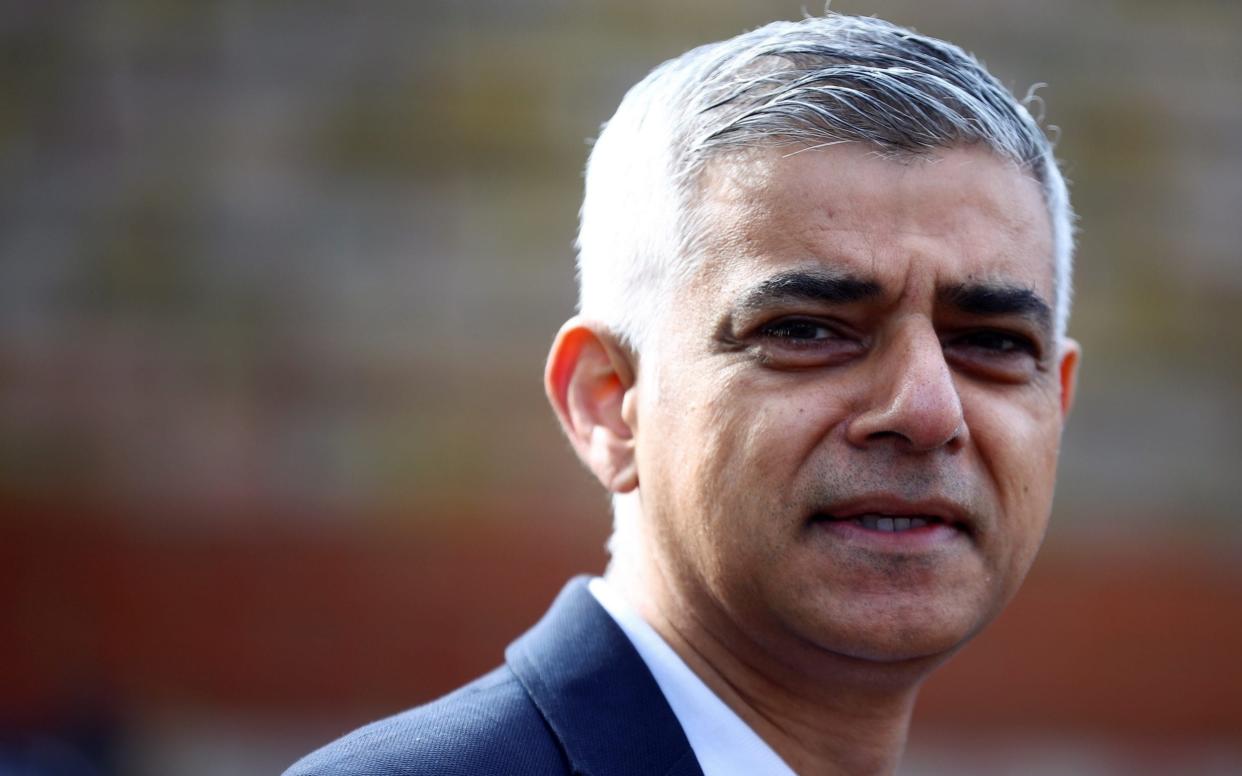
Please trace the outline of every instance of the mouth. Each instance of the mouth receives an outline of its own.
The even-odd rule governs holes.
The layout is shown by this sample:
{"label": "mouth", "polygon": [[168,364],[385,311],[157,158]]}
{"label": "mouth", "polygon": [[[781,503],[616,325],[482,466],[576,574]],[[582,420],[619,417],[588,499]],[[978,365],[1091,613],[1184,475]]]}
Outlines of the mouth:
{"label": "mouth", "polygon": [[899,533],[939,525],[950,525],[938,516],[930,515],[893,515],[874,513],[848,517],[840,517],[833,515],[818,514],[812,517],[812,522],[827,521],[835,522],[847,521],[867,530],[881,532]]}
{"label": "mouth", "polygon": [[974,528],[965,511],[956,505],[936,502],[907,502],[884,498],[859,501],[848,504],[834,505],[831,509],[814,513],[808,521],[812,524],[822,524],[829,528],[853,533],[910,537],[933,535],[947,536],[956,535],[974,539]]}

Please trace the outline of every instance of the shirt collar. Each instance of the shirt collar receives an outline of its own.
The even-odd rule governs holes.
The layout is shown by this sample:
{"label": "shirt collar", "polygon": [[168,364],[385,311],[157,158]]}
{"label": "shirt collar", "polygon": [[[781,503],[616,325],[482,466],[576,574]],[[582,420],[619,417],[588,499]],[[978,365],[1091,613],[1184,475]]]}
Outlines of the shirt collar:
{"label": "shirt collar", "polygon": [[682,727],[642,658],[622,630],[589,593],[586,577],[578,577],[568,583],[544,617],[506,649],[506,662],[557,739],[574,774],[597,776],[704,776]]}
{"label": "shirt collar", "polygon": [[751,776],[758,773],[774,776],[797,776],[774,750],[764,741],[695,674],[667,643],[605,579],[596,577],[589,582],[589,591],[620,627],[648,667],[682,727],[705,776]]}

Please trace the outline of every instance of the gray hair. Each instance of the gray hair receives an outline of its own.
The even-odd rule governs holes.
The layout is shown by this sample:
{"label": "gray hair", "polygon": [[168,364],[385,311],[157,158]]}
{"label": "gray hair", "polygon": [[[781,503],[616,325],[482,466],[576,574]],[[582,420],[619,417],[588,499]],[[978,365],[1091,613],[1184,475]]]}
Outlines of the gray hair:
{"label": "gray hair", "polygon": [[892,157],[920,156],[948,147],[981,144],[1030,173],[1041,186],[1053,228],[1056,341],[1063,338],[1069,314],[1074,219],[1066,188],[1049,141],[1029,111],[972,56],[956,46],[877,19],[829,13],[795,22],[777,22],[725,41],[700,47],[661,65],[629,91],[596,142],[588,164],[577,246],[581,314],[599,319],[640,352],[666,305],[661,302],[694,270],[694,202],[697,183],[707,162],[733,151],[760,146],[814,147],[856,141]]}

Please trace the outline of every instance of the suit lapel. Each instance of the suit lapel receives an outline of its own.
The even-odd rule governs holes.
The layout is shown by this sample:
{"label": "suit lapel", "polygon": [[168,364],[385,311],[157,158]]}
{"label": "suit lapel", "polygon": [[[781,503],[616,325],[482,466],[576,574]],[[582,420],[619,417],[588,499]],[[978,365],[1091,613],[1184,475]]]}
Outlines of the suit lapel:
{"label": "suit lapel", "polygon": [[584,576],[570,581],[543,619],[508,648],[506,655],[509,664],[559,740],[575,772],[595,776],[631,776],[635,774],[660,774],[666,776],[703,776],[680,725],[651,674],[623,632],[590,594]]}

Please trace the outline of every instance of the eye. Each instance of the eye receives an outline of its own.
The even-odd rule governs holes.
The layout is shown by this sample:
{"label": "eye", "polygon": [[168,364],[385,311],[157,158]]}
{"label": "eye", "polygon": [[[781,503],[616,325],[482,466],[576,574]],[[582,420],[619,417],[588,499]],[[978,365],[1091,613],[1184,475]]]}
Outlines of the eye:
{"label": "eye", "polygon": [[970,347],[999,354],[1034,353],[1035,349],[1032,343],[1024,337],[999,331],[986,330],[971,333],[960,338],[960,343]]}
{"label": "eye", "polygon": [[792,316],[775,320],[759,327],[749,338],[758,356],[765,365],[775,368],[802,368],[837,365],[864,352],[864,344],[845,327],[829,320],[810,317]]}
{"label": "eye", "polygon": [[956,367],[972,372],[986,379],[996,379],[1008,382],[1021,382],[1029,379],[1038,368],[1041,356],[1041,347],[1032,339],[1019,333],[993,329],[984,329],[964,333],[946,340],[943,345],[946,356]]}
{"label": "eye", "polygon": [[821,322],[808,319],[795,318],[782,320],[766,325],[760,329],[761,336],[791,342],[809,342],[829,340],[836,336],[830,327]]}

